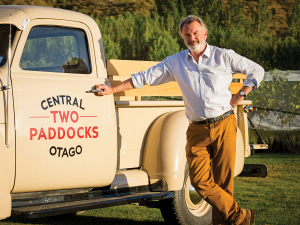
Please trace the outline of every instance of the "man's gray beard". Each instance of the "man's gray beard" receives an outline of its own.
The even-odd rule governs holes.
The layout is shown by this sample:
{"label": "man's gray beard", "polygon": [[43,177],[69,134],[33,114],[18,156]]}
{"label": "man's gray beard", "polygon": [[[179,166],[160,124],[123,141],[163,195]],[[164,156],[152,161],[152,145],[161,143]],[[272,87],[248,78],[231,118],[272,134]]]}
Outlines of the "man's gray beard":
{"label": "man's gray beard", "polygon": [[194,45],[187,45],[188,49],[192,52],[199,52],[201,48],[201,42],[198,43],[200,44]]}

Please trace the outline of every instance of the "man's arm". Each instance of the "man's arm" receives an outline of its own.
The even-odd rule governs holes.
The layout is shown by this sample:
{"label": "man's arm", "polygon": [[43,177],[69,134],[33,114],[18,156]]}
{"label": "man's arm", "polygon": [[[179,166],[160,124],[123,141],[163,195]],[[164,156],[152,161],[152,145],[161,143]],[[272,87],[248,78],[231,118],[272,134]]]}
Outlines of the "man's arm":
{"label": "man's arm", "polygon": [[104,90],[101,92],[96,93],[99,95],[109,95],[114,93],[123,91],[133,89],[134,87],[132,80],[132,78],[130,78],[126,80],[114,87],[110,87],[104,84],[96,85],[96,90]]}
{"label": "man's arm", "polygon": [[[240,55],[235,53],[234,51],[230,50],[228,53],[229,60],[231,69],[233,73],[239,73],[246,74],[247,76],[246,80],[244,81],[243,86],[240,91],[244,91],[247,96],[253,89],[257,89],[264,76],[264,69],[258,64]],[[233,94],[230,103],[232,107],[235,107],[245,98],[239,93],[235,94]]]}
{"label": "man's arm", "polygon": [[102,90],[102,92],[98,92],[98,95],[107,95],[112,94],[118,92],[129,90],[135,88],[140,88],[144,86],[145,84],[152,85],[157,85],[165,83],[176,79],[172,76],[170,72],[172,67],[172,58],[168,57],[161,62],[154,66],[149,68],[145,71],[141,71],[138,73],[132,74],[130,78],[124,81],[118,85],[114,87],[110,87],[106,85],[103,84],[99,85],[95,85],[96,89]]}

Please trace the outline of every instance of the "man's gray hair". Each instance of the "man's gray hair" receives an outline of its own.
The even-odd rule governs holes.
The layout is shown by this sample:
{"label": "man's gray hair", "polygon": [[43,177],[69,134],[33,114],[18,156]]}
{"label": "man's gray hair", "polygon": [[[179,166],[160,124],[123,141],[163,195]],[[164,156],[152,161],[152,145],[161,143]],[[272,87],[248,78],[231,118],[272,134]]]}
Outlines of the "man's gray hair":
{"label": "man's gray hair", "polygon": [[184,24],[189,24],[193,22],[194,21],[195,21],[199,22],[202,27],[202,28],[204,32],[207,31],[207,28],[204,22],[198,17],[194,15],[190,15],[188,16],[182,20],[179,26],[179,30],[181,35],[182,33],[182,29]]}

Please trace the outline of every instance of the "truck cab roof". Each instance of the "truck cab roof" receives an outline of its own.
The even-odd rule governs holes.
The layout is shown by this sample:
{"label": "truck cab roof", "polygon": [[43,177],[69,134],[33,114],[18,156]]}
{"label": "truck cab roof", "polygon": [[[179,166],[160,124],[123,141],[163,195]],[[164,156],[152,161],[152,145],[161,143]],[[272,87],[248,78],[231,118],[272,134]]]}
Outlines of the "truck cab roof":
{"label": "truck cab roof", "polygon": [[[32,20],[37,19],[56,19],[63,20],[76,21],[81,22],[91,27],[97,26],[93,19],[88,16],[84,14],[68,10],[46,7],[35,6],[17,5],[2,5],[0,8],[0,23],[5,24],[9,24],[11,19],[11,23],[21,30],[24,28],[23,24],[26,19]],[[10,17],[11,14],[11,18]]]}

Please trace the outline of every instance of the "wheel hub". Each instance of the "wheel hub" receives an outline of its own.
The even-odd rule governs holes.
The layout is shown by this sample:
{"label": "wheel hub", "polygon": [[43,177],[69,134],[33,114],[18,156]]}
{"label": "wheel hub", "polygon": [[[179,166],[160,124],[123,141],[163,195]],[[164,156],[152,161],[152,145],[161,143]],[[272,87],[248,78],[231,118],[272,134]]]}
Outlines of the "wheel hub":
{"label": "wheel hub", "polygon": [[204,215],[209,211],[211,206],[200,196],[192,185],[191,184],[190,179],[188,176],[185,187],[185,197],[187,206],[190,212],[194,215],[199,217]]}

